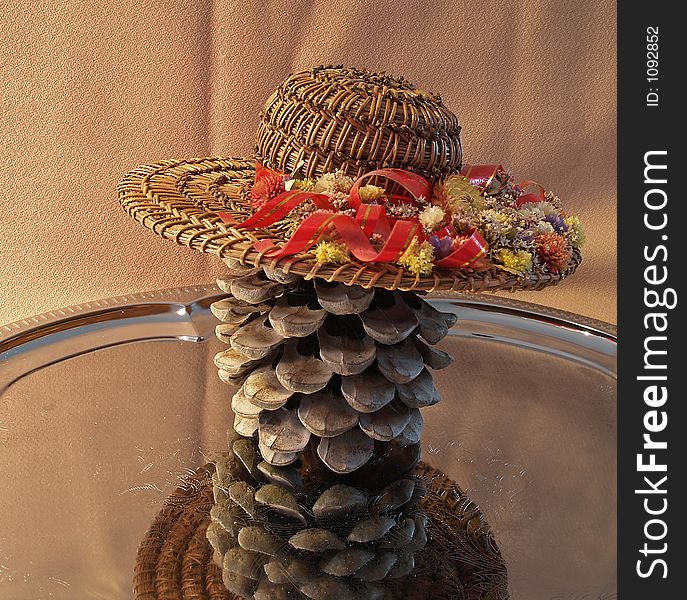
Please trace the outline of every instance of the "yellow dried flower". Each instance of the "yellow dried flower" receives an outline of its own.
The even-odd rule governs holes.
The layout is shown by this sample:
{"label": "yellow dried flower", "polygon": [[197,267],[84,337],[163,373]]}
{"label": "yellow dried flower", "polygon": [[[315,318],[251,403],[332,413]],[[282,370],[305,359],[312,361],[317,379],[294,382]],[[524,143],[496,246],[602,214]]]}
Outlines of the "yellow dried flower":
{"label": "yellow dried flower", "polygon": [[316,260],[321,263],[330,264],[341,264],[350,262],[350,256],[348,250],[344,244],[330,241],[323,241],[318,243],[314,251],[310,251],[315,255]]}
{"label": "yellow dried flower", "polygon": [[426,207],[419,215],[419,220],[426,232],[434,232],[442,222],[445,216],[444,210],[438,206],[431,205]]}
{"label": "yellow dried flower", "polygon": [[513,251],[506,249],[500,249],[495,256],[496,260],[500,262],[497,266],[503,270],[518,275],[523,275],[531,270],[532,266],[532,253],[522,250]]}
{"label": "yellow dried flower", "polygon": [[314,191],[315,185],[314,181],[309,178],[304,179],[295,179],[292,185],[291,189],[295,190],[308,191]]}
{"label": "yellow dried flower", "polygon": [[484,199],[477,188],[472,185],[467,178],[461,175],[454,174],[449,176],[440,184],[435,189],[435,193],[439,200],[450,213],[454,214],[460,211],[475,212],[483,210],[485,206]]}
{"label": "yellow dried flower", "polygon": [[398,261],[399,265],[406,268],[414,275],[430,275],[433,269],[434,250],[431,244],[425,240],[420,244],[416,236]]}
{"label": "yellow dried flower", "polygon": [[385,189],[374,185],[368,184],[359,188],[358,192],[360,199],[363,203],[368,203],[379,199],[385,195]]}
{"label": "yellow dried flower", "polygon": [[511,235],[514,231],[514,220],[513,216],[495,209],[488,209],[483,211],[479,214],[480,224],[480,229],[490,243],[496,243],[499,238]]}
{"label": "yellow dried flower", "polygon": [[575,247],[579,248],[586,242],[586,236],[581,224],[579,217],[575,216],[568,216],[564,218],[564,223],[569,229],[568,236],[570,241]]}

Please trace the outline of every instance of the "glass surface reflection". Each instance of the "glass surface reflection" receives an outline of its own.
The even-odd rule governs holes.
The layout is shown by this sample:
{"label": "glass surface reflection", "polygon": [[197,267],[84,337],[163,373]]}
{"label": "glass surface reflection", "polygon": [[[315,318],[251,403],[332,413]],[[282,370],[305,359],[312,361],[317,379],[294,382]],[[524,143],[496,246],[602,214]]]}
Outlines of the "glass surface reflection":
{"label": "glass surface reflection", "polygon": [[[225,432],[231,421],[229,401],[234,389],[220,382],[211,359],[222,345],[208,335],[214,324],[200,302],[194,315],[182,311],[177,322],[166,316],[143,329],[132,320],[119,321],[118,336],[92,339],[100,330],[85,327],[73,332],[90,351],[59,349],[42,362],[28,352],[17,365],[19,345],[14,346],[13,361],[4,361],[4,382],[14,381],[0,396],[0,463],[5,479],[0,500],[0,597],[21,600],[41,598],[96,598],[110,600],[131,597],[132,571],[138,545],[165,498],[177,487],[184,476],[225,450]],[[512,598],[608,597],[615,592],[616,391],[608,336],[590,334],[597,346],[576,348],[561,322],[549,321],[560,336],[552,339],[544,331],[533,341],[531,327],[518,330],[528,315],[512,315],[508,323],[481,325],[464,313],[465,328],[442,342],[440,348],[456,355],[455,366],[434,374],[444,401],[425,411],[424,459],[456,480],[485,513],[508,565]],[[177,328],[173,334],[163,334],[172,323]],[[163,314],[177,314],[178,305]],[[205,341],[193,344],[179,338]]]}

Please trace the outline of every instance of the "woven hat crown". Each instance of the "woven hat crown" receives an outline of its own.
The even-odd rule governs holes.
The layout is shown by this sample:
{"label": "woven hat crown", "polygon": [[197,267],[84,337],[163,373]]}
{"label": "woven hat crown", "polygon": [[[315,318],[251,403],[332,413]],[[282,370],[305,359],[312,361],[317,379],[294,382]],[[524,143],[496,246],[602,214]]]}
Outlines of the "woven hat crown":
{"label": "woven hat crown", "polygon": [[269,98],[261,114],[256,139],[255,159],[270,168],[289,173],[298,169],[303,176],[314,178],[339,169],[354,178],[375,169],[391,167],[411,170],[434,181],[461,168],[462,155],[458,117],[442,105],[441,97],[420,90],[403,78],[392,77],[385,74],[339,67],[319,67],[290,75]]}

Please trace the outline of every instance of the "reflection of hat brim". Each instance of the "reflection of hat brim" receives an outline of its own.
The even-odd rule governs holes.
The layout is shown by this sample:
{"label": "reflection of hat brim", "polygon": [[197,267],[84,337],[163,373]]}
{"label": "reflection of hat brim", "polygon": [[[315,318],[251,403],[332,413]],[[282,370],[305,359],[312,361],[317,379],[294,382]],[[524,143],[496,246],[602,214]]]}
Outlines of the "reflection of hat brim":
{"label": "reflection of hat brim", "polygon": [[[413,473],[427,483],[427,492],[422,501],[422,507],[430,519],[432,531],[426,546],[415,554],[416,562],[413,572],[406,577],[384,581],[394,598],[412,598],[416,599],[449,598],[456,600],[498,598],[507,598],[507,569],[496,541],[480,509],[442,472],[421,462]],[[209,510],[212,505],[212,487],[209,483],[215,465],[202,467],[168,498],[139,547],[135,566],[133,583],[135,600],[157,600],[163,598],[182,598],[239,600],[226,590],[222,582],[222,569],[216,565],[205,532],[210,521]]]}
{"label": "reflection of hat brim", "polygon": [[248,195],[254,176],[254,165],[252,161],[234,158],[200,158],[177,161],[168,161],[140,167],[129,173],[119,185],[119,200],[129,215],[157,234],[183,245],[225,258],[234,258],[255,266],[266,265],[310,279],[314,277],[367,287],[423,291],[445,290],[470,291],[537,289],[556,283],[575,271],[581,260],[581,255],[576,250],[568,270],[560,273],[540,272],[521,277],[495,269],[484,272],[450,271],[437,270],[430,276],[417,277],[392,264],[352,262],[340,265],[318,263],[312,254],[306,253],[274,260],[265,257],[252,247],[255,242],[268,238],[278,243],[285,240],[285,233],[276,225],[258,230],[240,230],[224,223],[216,213],[232,212],[240,223],[251,214]]}

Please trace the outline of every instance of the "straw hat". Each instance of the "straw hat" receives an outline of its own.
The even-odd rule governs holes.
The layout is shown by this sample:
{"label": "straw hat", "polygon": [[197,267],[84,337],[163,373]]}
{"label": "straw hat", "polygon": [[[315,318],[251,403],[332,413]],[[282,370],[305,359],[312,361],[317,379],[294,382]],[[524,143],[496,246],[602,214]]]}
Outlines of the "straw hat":
{"label": "straw hat", "polygon": [[[312,190],[312,182],[324,176],[353,181],[374,171],[378,175],[356,185],[372,183],[387,188],[387,196],[404,192],[402,179],[386,180],[391,168],[413,173],[439,196],[452,193],[451,185],[473,183],[484,197],[492,178],[457,177],[463,167],[459,119],[444,106],[439,96],[417,89],[407,80],[350,68],[320,67],[290,75],[269,98],[259,118],[254,158],[201,158],[167,161],[140,167],[126,175],[119,187],[119,199],[126,212],[156,234],[201,251],[218,255],[229,262],[268,268],[273,271],[370,287],[422,291],[445,290],[485,291],[504,289],[538,289],[560,281],[575,270],[581,260],[578,245],[569,243],[571,225],[557,212],[558,230],[542,220],[540,245],[521,261],[518,248],[501,260],[466,262],[465,268],[443,268],[441,260],[415,271],[398,258],[408,249],[411,240],[406,240],[395,257],[386,261],[360,260],[364,253],[352,251],[348,262],[327,261],[306,246],[288,254],[279,251],[294,234],[294,221],[258,219],[256,227],[243,225],[259,209],[255,201],[256,163],[259,179],[277,174],[278,183],[287,180]],[[542,191],[536,211],[543,216],[552,204]],[[426,232],[415,217],[415,229],[422,241]],[[476,232],[483,244],[473,258],[485,253],[488,245]],[[515,185],[515,194],[525,193]]]}

